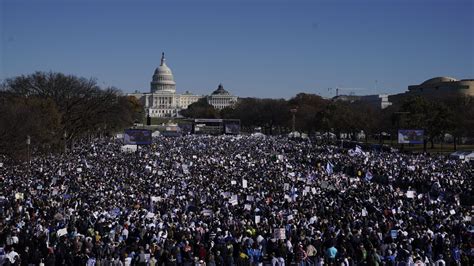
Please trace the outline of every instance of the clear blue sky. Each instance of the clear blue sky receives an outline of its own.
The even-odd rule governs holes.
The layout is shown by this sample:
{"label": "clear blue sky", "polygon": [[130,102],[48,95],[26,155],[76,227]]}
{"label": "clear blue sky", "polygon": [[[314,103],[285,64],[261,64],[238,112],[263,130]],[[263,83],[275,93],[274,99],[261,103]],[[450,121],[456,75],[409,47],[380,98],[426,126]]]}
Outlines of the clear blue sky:
{"label": "clear blue sky", "polygon": [[397,93],[406,90],[408,85],[416,84],[435,76],[451,76],[457,78],[474,78],[474,0],[411,0],[295,1],[269,0],[237,1],[227,0],[161,1],[63,0],[52,1],[0,0],[0,17],[1,50],[0,79],[40,71],[55,71],[98,79],[100,85],[114,86],[126,92],[149,91],[149,84],[154,70],[159,64],[161,52],[166,52],[168,64],[174,72],[178,93],[187,90],[200,94],[209,94],[221,81],[225,88],[239,96],[289,98],[300,92],[316,93],[326,96],[335,92],[327,92],[329,87],[362,88],[362,90],[348,89],[342,93],[368,94],[375,93],[376,82],[379,93]]}

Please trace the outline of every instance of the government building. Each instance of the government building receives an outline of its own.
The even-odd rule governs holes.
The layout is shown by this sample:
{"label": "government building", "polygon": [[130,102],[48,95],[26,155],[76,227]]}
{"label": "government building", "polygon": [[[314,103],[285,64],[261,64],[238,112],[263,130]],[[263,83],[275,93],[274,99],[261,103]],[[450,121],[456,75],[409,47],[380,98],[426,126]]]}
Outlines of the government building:
{"label": "government building", "polygon": [[454,78],[450,77],[437,77],[426,80],[422,83],[418,85],[412,85],[408,86],[408,93],[412,95],[427,96],[440,96],[459,95],[474,96],[474,79],[466,79],[458,80]]}
{"label": "government building", "polygon": [[150,93],[141,93],[137,92],[128,94],[130,96],[134,96],[143,104],[146,113],[151,117],[179,117],[181,110],[186,109],[192,104],[203,98],[205,98],[210,105],[219,110],[234,105],[237,101],[237,97],[225,90],[222,84],[219,84],[217,89],[207,96],[193,94],[188,91],[182,94],[176,93],[176,84],[171,69],[167,66],[164,54],[163,52],[162,54],[160,66],[155,69],[150,86]]}

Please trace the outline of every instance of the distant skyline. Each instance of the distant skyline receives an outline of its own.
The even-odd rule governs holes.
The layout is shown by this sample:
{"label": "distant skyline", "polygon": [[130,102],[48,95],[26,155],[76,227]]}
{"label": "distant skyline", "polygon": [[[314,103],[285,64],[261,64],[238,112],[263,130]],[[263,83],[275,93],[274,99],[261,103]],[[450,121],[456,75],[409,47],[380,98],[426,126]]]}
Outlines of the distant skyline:
{"label": "distant skyline", "polygon": [[165,52],[168,66],[172,69],[179,94],[187,90],[197,94],[210,94],[221,83],[232,93],[240,97],[289,98],[301,92],[318,94],[325,97],[334,96],[336,87],[341,87],[340,94],[363,95],[381,93],[396,94],[407,90],[407,86],[417,84],[435,76],[449,76],[459,79],[474,78],[474,0],[365,0],[341,1],[225,0],[175,1],[75,0],[0,0],[0,79],[41,71],[52,71],[97,79],[100,86],[114,86],[126,93],[136,91],[149,92],[153,72],[160,62],[161,53]]}

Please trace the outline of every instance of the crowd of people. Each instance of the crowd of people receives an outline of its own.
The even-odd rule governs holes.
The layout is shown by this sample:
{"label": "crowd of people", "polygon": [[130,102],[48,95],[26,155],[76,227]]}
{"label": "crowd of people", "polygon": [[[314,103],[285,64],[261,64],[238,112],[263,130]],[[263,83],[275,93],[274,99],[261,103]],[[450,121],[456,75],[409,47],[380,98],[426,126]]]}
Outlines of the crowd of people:
{"label": "crowd of people", "polygon": [[474,265],[472,212],[473,164],[437,155],[400,153],[395,151],[348,150],[333,145],[318,145],[310,140],[294,140],[282,137],[226,136],[186,136],[174,138],[155,137],[152,145],[138,147],[137,152],[121,152],[121,139],[85,141],[66,153],[46,156],[33,156],[30,162],[16,162],[0,156],[0,265],[275,265]]}

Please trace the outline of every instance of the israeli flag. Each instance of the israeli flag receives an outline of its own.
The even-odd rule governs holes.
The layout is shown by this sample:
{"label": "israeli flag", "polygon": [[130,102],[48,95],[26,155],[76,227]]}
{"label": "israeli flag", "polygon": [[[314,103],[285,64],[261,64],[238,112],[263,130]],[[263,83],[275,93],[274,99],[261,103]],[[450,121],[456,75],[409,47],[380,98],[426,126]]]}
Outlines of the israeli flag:
{"label": "israeli flag", "polygon": [[365,176],[365,180],[370,181],[372,180],[373,176],[371,172],[369,171],[367,171]]}
{"label": "israeli flag", "polygon": [[333,173],[333,164],[331,162],[327,162],[326,169],[327,174],[329,174],[329,175]]}
{"label": "israeli flag", "polygon": [[292,200],[293,202],[296,201],[296,197],[298,196],[297,194],[297,190],[293,185],[290,192],[291,201]]}
{"label": "israeli flag", "polygon": [[366,155],[365,153],[359,145],[355,145],[357,146],[353,149],[348,150],[349,155],[352,157],[357,155],[361,155],[365,156]]}

